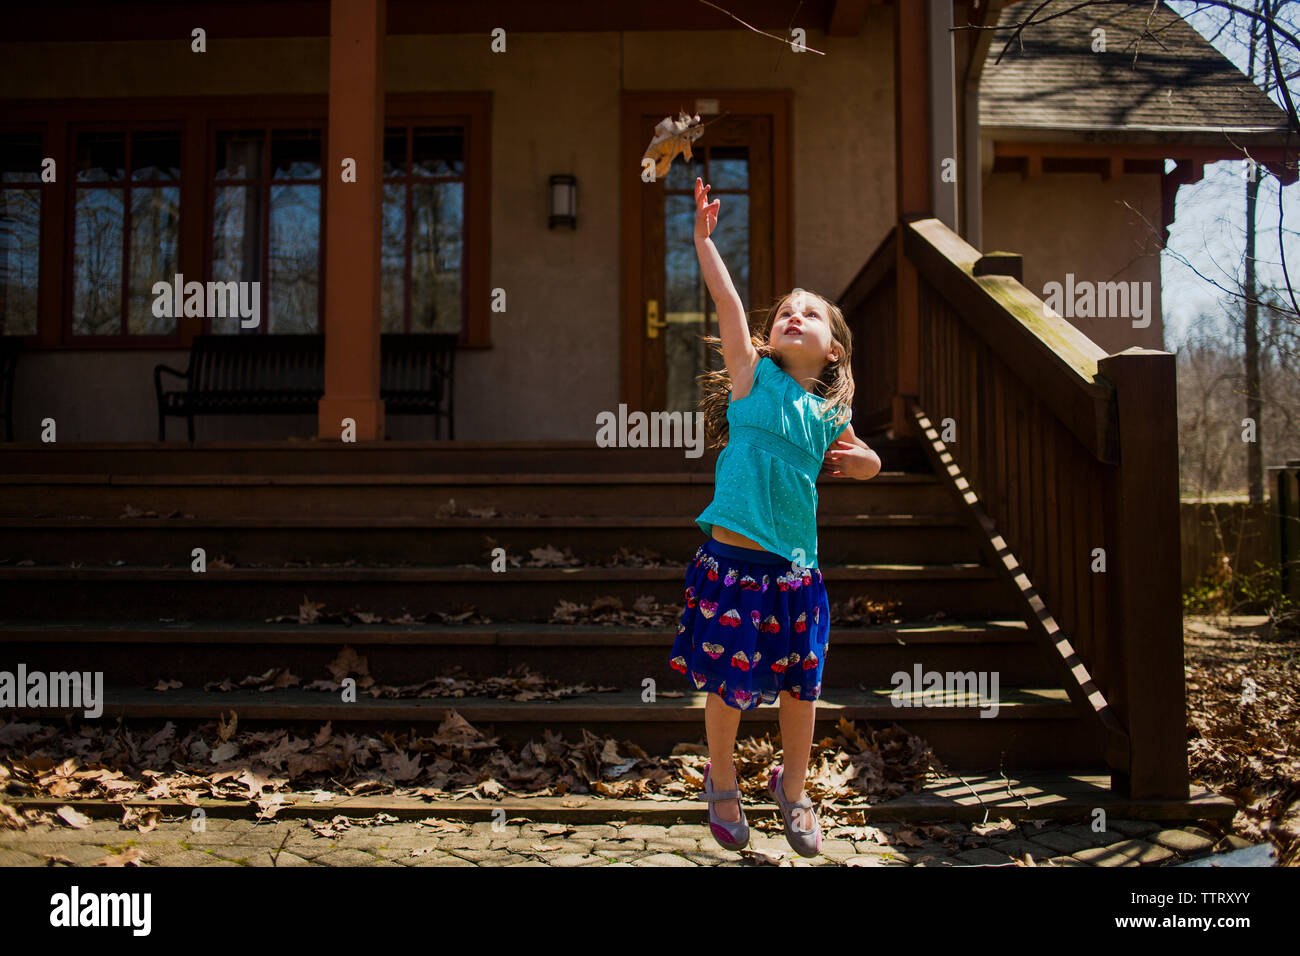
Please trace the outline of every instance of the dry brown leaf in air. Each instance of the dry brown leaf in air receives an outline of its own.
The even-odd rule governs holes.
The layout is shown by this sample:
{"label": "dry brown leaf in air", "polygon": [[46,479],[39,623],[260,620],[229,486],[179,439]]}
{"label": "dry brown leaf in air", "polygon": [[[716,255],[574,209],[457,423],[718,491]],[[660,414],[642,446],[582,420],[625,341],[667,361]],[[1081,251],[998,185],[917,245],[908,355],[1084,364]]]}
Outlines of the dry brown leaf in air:
{"label": "dry brown leaf in air", "polygon": [[674,158],[680,153],[689,161],[692,157],[691,144],[702,136],[704,130],[698,114],[692,116],[680,111],[678,118],[666,117],[655,127],[654,135],[643,156],[643,160],[649,159],[655,162],[655,179],[660,180],[666,177]]}

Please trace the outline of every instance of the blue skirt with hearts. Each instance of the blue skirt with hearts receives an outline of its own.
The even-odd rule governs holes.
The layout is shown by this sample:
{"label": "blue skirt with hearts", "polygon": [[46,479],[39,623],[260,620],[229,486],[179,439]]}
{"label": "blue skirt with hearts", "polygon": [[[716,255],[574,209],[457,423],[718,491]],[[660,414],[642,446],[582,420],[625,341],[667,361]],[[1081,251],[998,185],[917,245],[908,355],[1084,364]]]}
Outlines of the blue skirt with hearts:
{"label": "blue skirt with hearts", "polygon": [[789,560],[773,552],[736,546],[710,538],[698,548],[686,571],[684,591],[685,605],[669,658],[669,666],[683,675],[694,689],[717,694],[730,706],[744,711],[776,700],[783,689],[799,700],[818,700],[829,637],[829,600],[819,568],[795,568]]}

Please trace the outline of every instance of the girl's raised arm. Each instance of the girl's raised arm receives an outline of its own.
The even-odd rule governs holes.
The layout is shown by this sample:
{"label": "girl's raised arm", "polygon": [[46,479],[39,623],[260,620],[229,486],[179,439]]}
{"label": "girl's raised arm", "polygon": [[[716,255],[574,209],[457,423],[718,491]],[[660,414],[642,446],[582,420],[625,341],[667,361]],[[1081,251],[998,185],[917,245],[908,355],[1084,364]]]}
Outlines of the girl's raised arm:
{"label": "girl's raised arm", "polygon": [[715,306],[724,360],[733,384],[733,398],[740,399],[748,392],[759,356],[753,345],[743,306],[717,248],[709,236],[716,224],[720,199],[706,204],[708,188],[697,176],[695,187],[697,211],[694,233],[695,245],[702,272]]}

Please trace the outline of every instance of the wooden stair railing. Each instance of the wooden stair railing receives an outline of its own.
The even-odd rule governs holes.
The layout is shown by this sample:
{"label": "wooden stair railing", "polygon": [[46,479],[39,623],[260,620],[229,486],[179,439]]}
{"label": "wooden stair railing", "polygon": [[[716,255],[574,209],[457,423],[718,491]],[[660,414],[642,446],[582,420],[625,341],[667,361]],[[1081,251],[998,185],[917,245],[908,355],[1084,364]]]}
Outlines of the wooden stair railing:
{"label": "wooden stair railing", "polygon": [[898,332],[895,243],[899,241],[916,280],[915,299],[919,305],[919,395],[902,397],[937,468],[966,506],[991,563],[1003,570],[1020,596],[1031,630],[1058,660],[1064,686],[1083,713],[1093,718],[1115,790],[1133,798],[1187,798],[1188,784],[1179,559],[1176,400],[1173,355],[1135,348],[1110,356],[1066,320],[1052,312],[1013,276],[987,273],[1015,269],[981,254],[936,218],[899,223],[843,296],[854,340],[855,379],[869,388],[862,410],[881,416],[889,405],[872,380],[898,383]]}

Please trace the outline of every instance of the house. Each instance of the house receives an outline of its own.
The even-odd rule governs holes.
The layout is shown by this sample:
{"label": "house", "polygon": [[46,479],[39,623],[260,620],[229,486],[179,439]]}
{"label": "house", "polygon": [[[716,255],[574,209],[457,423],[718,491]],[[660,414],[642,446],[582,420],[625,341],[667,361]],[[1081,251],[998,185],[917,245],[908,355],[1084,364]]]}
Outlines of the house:
{"label": "house", "polygon": [[[1133,38],[1152,5],[1099,9],[1031,28],[1020,50],[994,61],[1024,3],[852,0],[734,3],[736,18],[695,0],[616,5],[325,0],[303,3],[99,4],[41,4],[12,19],[0,71],[7,271],[0,325],[24,344],[14,384],[15,442],[2,451],[10,555],[0,571],[10,648],[33,657],[98,649],[123,688],[115,714],[157,714],[125,687],[155,678],[147,661],[124,662],[122,646],[161,639],[157,617],[186,622],[191,657],[171,663],[197,681],[221,652],[240,659],[214,621],[246,621],[246,641],[263,651],[286,631],[257,623],[311,593],[387,609],[465,600],[539,622],[527,648],[559,672],[576,666],[573,635],[542,624],[557,587],[579,602],[606,593],[679,599],[680,568],[648,568],[634,581],[593,563],[630,539],[685,556],[699,534],[689,519],[708,501],[714,457],[686,461],[671,449],[597,449],[596,416],[619,408],[692,410],[711,308],[689,244],[696,174],[723,200],[716,241],[753,317],[795,284],[836,298],[854,330],[855,430],[882,452],[888,473],[865,485],[827,479],[821,498],[828,584],[902,602],[911,621],[843,631],[841,715],[868,721],[895,719],[873,691],[923,652],[929,665],[1001,667],[1007,717],[979,722],[968,709],[917,717],[952,767],[1097,772],[1114,794],[1187,802],[1178,579],[1177,457],[1172,357],[1162,351],[1158,255],[1177,187],[1241,146],[1282,176],[1286,117],[1164,6],[1152,14],[1161,42],[1133,62]],[[245,333],[249,356],[257,336],[314,336],[320,399],[299,415],[201,416],[197,442],[157,440],[156,367],[184,369],[197,335]],[[391,417],[380,398],[386,335],[455,336],[454,440],[442,440],[427,416]],[[707,131],[664,181],[644,182],[639,162],[657,122],[680,111],[701,116]],[[558,543],[589,562],[577,575],[523,567],[502,581],[483,568],[488,538],[516,550]],[[610,716],[599,701],[561,716],[546,707],[516,722],[631,727],[661,743],[680,733],[681,717]],[[300,554],[366,567],[269,568],[261,578],[213,569],[200,587],[185,568],[199,538],[257,568]],[[616,628],[600,656],[622,682],[660,671],[658,635]],[[500,666],[501,636],[456,637],[428,627],[429,659]],[[208,283],[233,285],[249,308],[209,308]],[[376,626],[350,635],[382,659],[392,634]],[[399,557],[424,569],[387,577],[378,569]],[[250,378],[213,385],[236,403]],[[1087,298],[1116,310],[1102,318],[1074,308]],[[85,630],[121,634],[112,654]],[[1053,281],[1063,287],[1055,315],[1043,302]],[[191,310],[173,290],[202,287]],[[34,635],[32,621],[76,623]]]}

